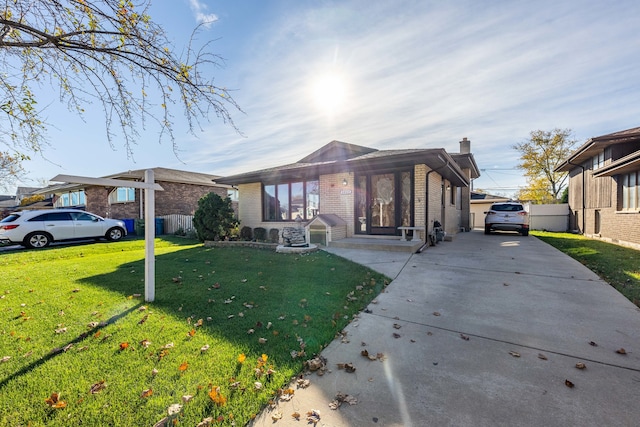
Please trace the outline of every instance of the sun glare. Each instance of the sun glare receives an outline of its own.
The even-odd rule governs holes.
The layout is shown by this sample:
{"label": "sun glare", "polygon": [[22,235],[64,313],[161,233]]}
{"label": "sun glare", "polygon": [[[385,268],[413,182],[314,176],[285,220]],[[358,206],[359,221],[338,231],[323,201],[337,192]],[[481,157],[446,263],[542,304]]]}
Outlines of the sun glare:
{"label": "sun glare", "polygon": [[317,78],[313,84],[313,95],[317,108],[325,112],[330,113],[337,112],[343,106],[345,99],[346,89],[344,80],[339,74],[328,74]]}

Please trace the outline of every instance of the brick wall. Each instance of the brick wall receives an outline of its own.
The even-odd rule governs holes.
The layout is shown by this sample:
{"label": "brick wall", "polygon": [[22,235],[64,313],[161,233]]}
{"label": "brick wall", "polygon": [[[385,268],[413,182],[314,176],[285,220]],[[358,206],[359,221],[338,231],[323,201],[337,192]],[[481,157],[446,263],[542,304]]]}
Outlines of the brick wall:
{"label": "brick wall", "polygon": [[[414,166],[414,226],[423,226],[427,231],[431,228],[427,226],[426,217],[426,207],[425,203],[426,191],[426,181],[425,177],[428,169],[424,164]],[[425,241],[426,232],[420,232],[421,239]]]}
{"label": "brick wall", "polygon": [[[160,216],[172,214],[193,215],[197,208],[198,200],[213,191],[225,199],[226,195],[226,188],[165,182],[158,182],[165,191],[155,191],[155,216]],[[85,187],[86,210],[108,218],[118,218],[122,219],[129,218],[136,219],[141,217],[140,213],[144,205],[144,194],[142,190],[136,190],[136,200],[131,202],[109,204],[109,194],[112,188],[96,187]]]}
{"label": "brick wall", "polygon": [[[355,205],[354,176],[352,173],[337,173],[339,174],[326,175],[320,176],[319,188],[320,196],[320,214],[335,214],[347,222],[347,237],[352,237],[354,233],[354,209]],[[342,184],[346,178],[347,186]]]}

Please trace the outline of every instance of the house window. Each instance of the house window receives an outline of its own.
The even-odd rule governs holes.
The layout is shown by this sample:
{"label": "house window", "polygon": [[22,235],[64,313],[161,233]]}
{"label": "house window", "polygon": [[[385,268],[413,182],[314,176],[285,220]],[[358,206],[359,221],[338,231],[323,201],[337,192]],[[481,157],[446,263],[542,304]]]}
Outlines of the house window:
{"label": "house window", "polygon": [[60,207],[82,206],[86,204],[86,202],[84,190],[80,190],[76,191],[70,192],[60,194],[58,198],[55,203],[55,207],[62,208]]}
{"label": "house window", "polygon": [[232,201],[238,201],[238,189],[234,188],[230,188],[232,189],[227,189],[227,197]]}
{"label": "house window", "polygon": [[604,166],[605,159],[605,155],[604,151],[602,151],[592,158],[592,168],[594,171]]}
{"label": "house window", "polygon": [[621,175],[622,189],[622,210],[638,210],[640,207],[640,170],[629,174]]}
{"label": "house window", "polygon": [[295,220],[299,217],[304,220],[308,220],[312,218],[317,214],[319,206],[319,181],[298,181],[293,182],[274,184],[268,184],[263,186],[263,219],[266,221],[291,221]]}
{"label": "house window", "polygon": [[135,189],[127,187],[121,187],[112,191],[109,196],[109,202],[113,204],[114,203],[122,203],[131,202],[135,201]]}

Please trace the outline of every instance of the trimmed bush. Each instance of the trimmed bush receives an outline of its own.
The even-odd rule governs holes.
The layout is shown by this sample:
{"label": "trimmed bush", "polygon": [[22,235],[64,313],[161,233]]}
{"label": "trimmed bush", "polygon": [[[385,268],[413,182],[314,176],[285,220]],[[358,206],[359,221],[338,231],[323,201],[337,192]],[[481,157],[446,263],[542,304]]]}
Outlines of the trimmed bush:
{"label": "trimmed bush", "polygon": [[244,241],[250,241],[253,239],[253,235],[252,228],[247,226],[243,226],[240,231],[240,239]]}
{"label": "trimmed bush", "polygon": [[269,230],[269,242],[274,243],[279,243],[279,240],[280,230],[276,228],[273,228]]}
{"label": "trimmed bush", "polygon": [[265,228],[261,227],[256,227],[254,230],[254,237],[257,242],[262,242],[266,241],[267,233]]}
{"label": "trimmed bush", "polygon": [[198,202],[198,207],[194,215],[193,222],[199,241],[212,240],[214,241],[223,239],[231,234],[231,230],[238,225],[238,221],[235,217],[235,213],[232,207],[230,197],[224,199],[215,193],[212,192],[207,195],[202,197]]}

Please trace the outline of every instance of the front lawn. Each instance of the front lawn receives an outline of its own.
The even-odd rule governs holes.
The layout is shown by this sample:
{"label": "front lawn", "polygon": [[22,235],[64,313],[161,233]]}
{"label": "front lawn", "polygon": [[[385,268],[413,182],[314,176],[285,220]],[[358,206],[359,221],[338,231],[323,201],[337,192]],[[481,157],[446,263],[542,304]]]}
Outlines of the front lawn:
{"label": "front lawn", "polygon": [[98,425],[103,426],[151,426],[168,416],[167,425],[194,426],[206,420],[217,425],[244,425],[268,402],[292,391],[282,390],[291,378],[302,371],[304,361],[320,351],[362,309],[383,289],[388,279],[361,266],[322,251],[307,255],[285,255],[263,250],[243,248],[206,248],[196,242],[170,237],[156,240],[156,301],[144,303],[144,241],[137,240],[0,253],[0,426]]}
{"label": "front lawn", "polygon": [[566,233],[532,231],[531,234],[563,252],[580,262],[600,276],[604,280],[610,284],[636,305],[640,307],[640,251],[601,241],[587,238],[581,235]]}

